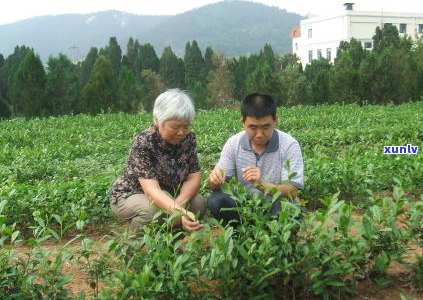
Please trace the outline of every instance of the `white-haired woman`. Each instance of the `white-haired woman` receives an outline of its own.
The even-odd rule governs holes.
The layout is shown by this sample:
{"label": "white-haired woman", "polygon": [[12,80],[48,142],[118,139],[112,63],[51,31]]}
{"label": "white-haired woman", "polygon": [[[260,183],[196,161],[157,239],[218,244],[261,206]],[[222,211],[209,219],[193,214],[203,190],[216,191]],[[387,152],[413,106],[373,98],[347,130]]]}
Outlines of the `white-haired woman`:
{"label": "white-haired woman", "polygon": [[[128,161],[123,174],[114,181],[110,193],[111,209],[118,218],[130,221],[128,229],[139,233],[140,227],[151,222],[155,214],[161,209],[171,214],[178,211],[182,213],[180,223],[185,230],[190,231],[200,230],[204,226],[196,218],[194,213],[200,212],[200,216],[204,215],[206,208],[205,199],[198,192],[200,185],[200,169],[197,152],[196,138],[194,133],[189,130],[195,115],[194,106],[190,97],[185,93],[177,89],[173,89],[160,94],[155,101],[153,110],[154,124],[147,129],[137,134],[131,147]],[[173,199],[170,195],[176,195]]]}

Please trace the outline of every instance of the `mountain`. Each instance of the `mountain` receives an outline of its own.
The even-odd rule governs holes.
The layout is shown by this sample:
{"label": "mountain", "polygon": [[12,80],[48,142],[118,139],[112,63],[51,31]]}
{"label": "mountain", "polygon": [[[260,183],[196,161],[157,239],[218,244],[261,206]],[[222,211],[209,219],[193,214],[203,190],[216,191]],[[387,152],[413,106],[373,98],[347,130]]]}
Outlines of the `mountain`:
{"label": "mountain", "polygon": [[139,40],[141,44],[149,42],[153,45],[159,55],[165,46],[170,46],[177,55],[183,57],[186,43],[195,39],[203,50],[208,46],[212,47],[214,51],[230,56],[248,55],[252,53],[257,53],[267,43],[271,44],[274,51],[278,53],[291,52],[291,40],[288,34],[293,26],[298,25],[303,16],[274,7],[247,1],[223,1],[208,5],[180,14],[172,16],[143,16],[117,11],[110,11],[87,14],[69,14],[54,16],[37,17],[5,25],[0,25],[0,53],[6,57],[13,52],[14,47],[18,45],[25,45],[33,48],[45,62],[50,55],[55,56],[60,52],[65,54],[72,59],[83,59],[91,47],[101,48],[107,45],[111,36],[116,36],[124,54],[129,37]]}
{"label": "mountain", "polygon": [[11,54],[17,45],[25,45],[32,48],[39,54],[43,61],[46,61],[50,55],[55,56],[60,52],[65,54],[70,58],[79,59],[83,59],[91,47],[103,47],[108,44],[109,38],[115,35],[124,53],[126,51],[126,47],[129,37],[134,36],[155,27],[171,16],[142,16],[116,11],[101,12],[88,14],[66,14],[62,15],[37,17],[10,24],[0,26],[0,53],[5,56]]}

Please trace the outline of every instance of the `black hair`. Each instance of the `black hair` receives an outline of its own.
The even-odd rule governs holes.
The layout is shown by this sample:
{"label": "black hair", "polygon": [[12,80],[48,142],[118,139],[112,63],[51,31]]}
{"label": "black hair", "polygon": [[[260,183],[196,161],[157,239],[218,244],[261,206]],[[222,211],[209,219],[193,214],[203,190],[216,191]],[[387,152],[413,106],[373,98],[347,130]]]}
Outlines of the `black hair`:
{"label": "black hair", "polygon": [[276,107],[276,103],[271,96],[267,94],[257,93],[248,94],[244,99],[241,104],[241,113],[244,121],[247,116],[258,118],[256,119],[262,118],[268,116],[276,117],[277,110]]}

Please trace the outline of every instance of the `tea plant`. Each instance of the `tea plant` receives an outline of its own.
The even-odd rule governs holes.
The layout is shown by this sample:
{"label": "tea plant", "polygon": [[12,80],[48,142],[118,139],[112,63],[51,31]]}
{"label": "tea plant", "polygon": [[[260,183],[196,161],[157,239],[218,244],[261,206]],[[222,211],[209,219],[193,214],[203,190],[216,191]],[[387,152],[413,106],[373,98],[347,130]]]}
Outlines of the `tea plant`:
{"label": "tea plant", "polygon": [[415,260],[411,265],[411,278],[417,290],[423,291],[423,251],[421,250],[423,246],[423,194],[418,202],[410,203],[409,207],[407,211],[407,217],[405,222],[407,227],[410,232],[412,238],[412,242],[418,247],[420,247],[420,252],[416,253]]}
{"label": "tea plant", "polygon": [[158,215],[152,224],[144,226],[142,237],[124,235],[121,239],[116,239],[109,243],[109,250],[121,259],[119,267],[106,282],[110,289],[104,289],[99,296],[102,299],[125,299],[129,298],[166,299],[170,298],[185,299],[193,294],[192,287],[200,276],[197,266],[201,263],[196,259],[207,250],[200,247],[204,232],[193,233],[192,241],[183,247],[184,232],[168,230],[177,216],[173,215],[162,224]]}
{"label": "tea plant", "polygon": [[[339,298],[355,293],[357,282],[364,280],[374,280],[380,284],[387,284],[386,269],[393,260],[410,266],[416,287],[421,287],[421,254],[409,265],[403,260],[411,242],[421,246],[423,238],[423,202],[409,199],[420,196],[422,189],[423,160],[421,154],[423,128],[420,124],[423,101],[394,106],[323,105],[311,107],[278,108],[278,128],[291,134],[299,140],[304,155],[306,187],[297,201],[281,201],[282,211],[274,219],[267,212],[278,196],[276,191],[267,191],[267,199],[243,189],[233,182],[225,186],[241,204],[237,209],[241,217],[238,225],[224,227],[207,218],[204,230],[187,235],[177,230],[169,231],[170,223],[155,222],[139,237],[124,233],[113,236],[109,242],[107,255],[98,256],[90,240],[83,240],[80,248],[70,256],[65,250],[50,254],[39,247],[48,239],[63,239],[72,234],[80,234],[88,226],[114,222],[108,200],[108,190],[113,179],[122,171],[133,135],[152,124],[152,114],[105,114],[94,116],[83,115],[31,120],[17,119],[0,121],[0,291],[0,298],[72,298],[66,287],[69,277],[62,274],[62,265],[75,259],[79,261],[97,298],[192,298],[196,299],[253,298],[308,298],[312,297]],[[220,151],[227,138],[242,129],[237,110],[222,109],[199,112],[193,126],[197,138],[202,174],[201,193],[206,196],[210,193],[207,183],[207,174],[219,158]],[[419,145],[418,155],[383,155],[383,145]],[[16,252],[16,241],[30,246],[22,256]]]}
{"label": "tea plant", "polygon": [[28,243],[31,247],[23,253],[19,253],[12,247],[16,242],[19,235],[19,231],[14,231],[14,225],[10,226],[6,226],[6,218],[2,213],[8,202],[4,200],[0,202],[0,231],[1,235],[0,244],[0,298],[5,299],[71,299],[70,292],[65,286],[70,280],[71,276],[62,274],[63,264],[69,261],[71,256],[65,251],[60,249],[58,253],[52,253],[39,247],[42,241],[49,237],[49,231],[44,221],[40,217],[37,221],[41,226],[34,229],[35,236],[27,240],[20,240],[19,243]]}

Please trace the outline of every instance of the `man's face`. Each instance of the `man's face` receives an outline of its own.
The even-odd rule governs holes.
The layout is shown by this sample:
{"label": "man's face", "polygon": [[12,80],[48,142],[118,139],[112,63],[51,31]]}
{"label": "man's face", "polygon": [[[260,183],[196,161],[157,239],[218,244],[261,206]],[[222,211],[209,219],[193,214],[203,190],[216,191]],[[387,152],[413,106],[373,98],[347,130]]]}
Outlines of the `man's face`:
{"label": "man's face", "polygon": [[258,119],[254,117],[248,116],[243,120],[243,126],[253,146],[258,147],[265,147],[271,138],[273,133],[274,128],[276,123],[277,117],[270,116],[266,116]]}

